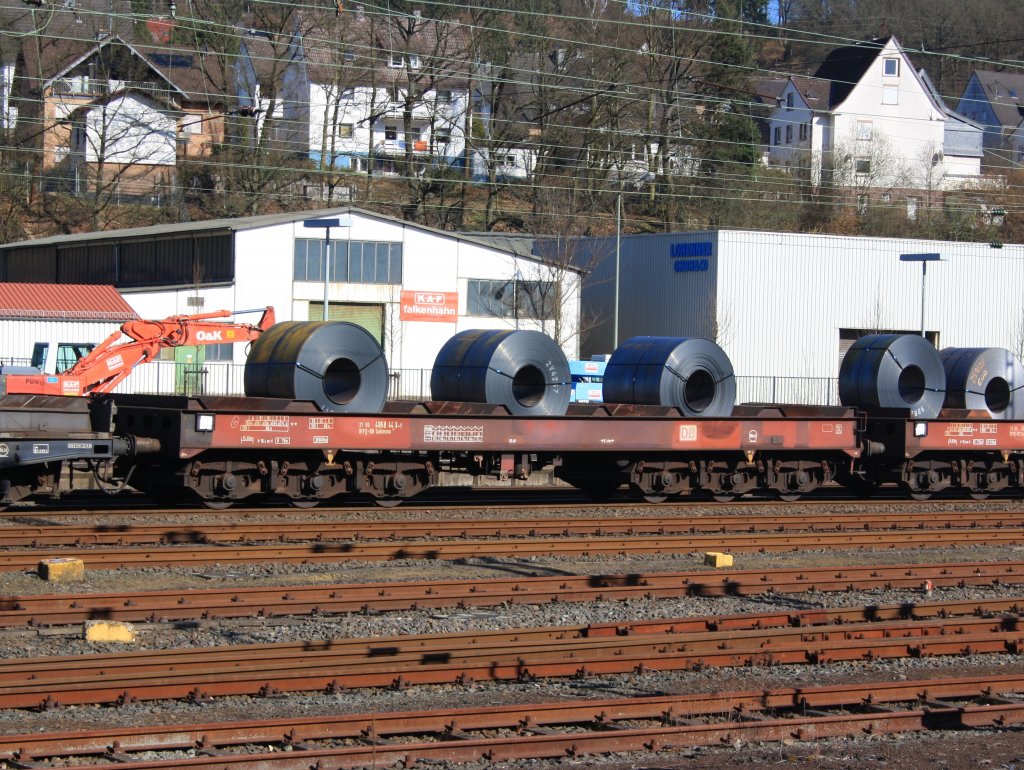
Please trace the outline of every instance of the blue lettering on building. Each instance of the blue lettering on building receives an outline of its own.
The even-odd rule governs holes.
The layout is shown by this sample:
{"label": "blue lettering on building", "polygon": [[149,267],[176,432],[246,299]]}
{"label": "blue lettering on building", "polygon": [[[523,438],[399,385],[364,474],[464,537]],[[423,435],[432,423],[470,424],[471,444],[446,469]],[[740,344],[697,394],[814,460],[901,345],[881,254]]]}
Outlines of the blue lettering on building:
{"label": "blue lettering on building", "polygon": [[712,242],[696,242],[694,243],[680,243],[672,244],[670,248],[670,257],[675,258],[700,257],[710,257],[712,254]]}
{"label": "blue lettering on building", "polygon": [[703,272],[709,270],[709,261],[706,259],[677,259],[674,263],[674,268],[675,272]]}

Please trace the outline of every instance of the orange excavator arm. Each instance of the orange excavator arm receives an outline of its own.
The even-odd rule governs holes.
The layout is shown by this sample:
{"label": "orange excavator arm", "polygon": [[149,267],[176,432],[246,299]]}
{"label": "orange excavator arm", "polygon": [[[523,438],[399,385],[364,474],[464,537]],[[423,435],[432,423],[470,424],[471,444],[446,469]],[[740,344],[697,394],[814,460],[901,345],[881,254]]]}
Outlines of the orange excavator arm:
{"label": "orange excavator arm", "polygon": [[[172,316],[159,321],[140,320],[127,322],[74,365],[60,374],[11,374],[1,377],[0,393],[77,396],[110,392],[140,364],[156,359],[163,348],[253,341],[276,322],[273,307],[267,307],[256,325],[213,320],[234,315],[231,311],[215,311],[201,314]],[[119,342],[124,335],[129,341]]]}

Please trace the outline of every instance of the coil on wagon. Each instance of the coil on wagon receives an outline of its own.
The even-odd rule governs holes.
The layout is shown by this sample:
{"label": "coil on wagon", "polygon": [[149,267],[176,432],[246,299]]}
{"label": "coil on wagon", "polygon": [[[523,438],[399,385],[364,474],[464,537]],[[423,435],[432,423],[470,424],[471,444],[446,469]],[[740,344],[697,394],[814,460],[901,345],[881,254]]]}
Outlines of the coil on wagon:
{"label": "coil on wagon", "polygon": [[558,344],[544,333],[531,330],[485,330],[478,329],[460,332],[447,341],[435,359],[430,382],[432,398],[437,401],[456,401],[504,405],[513,415],[564,415],[568,408],[571,391],[571,378],[567,359]]}
{"label": "coil on wagon", "polygon": [[945,348],[940,353],[946,376],[946,394],[944,407],[986,411],[993,419],[1024,420],[1024,394],[1019,392],[1024,386],[1024,368],[1016,357],[1008,350],[1001,348]]}
{"label": "coil on wagon", "polygon": [[725,417],[731,415],[735,401],[736,387],[732,364],[724,350],[712,341],[700,338],[640,336],[629,339],[616,348],[607,364],[603,382],[603,397],[606,402],[674,406],[688,416]]}
{"label": "coil on wagon", "polygon": [[363,327],[345,322],[286,322],[277,324],[253,342],[245,365],[244,382],[246,395],[312,401],[326,411],[352,413],[380,412],[385,402],[388,385],[388,368],[384,354],[376,340]]}
{"label": "coil on wagon", "polygon": [[844,356],[839,373],[839,394],[842,405],[859,407],[869,412],[888,409],[909,410],[916,419],[929,419],[937,417],[945,401],[946,375],[938,351],[923,337],[910,334],[876,334],[863,337],[855,342]]}

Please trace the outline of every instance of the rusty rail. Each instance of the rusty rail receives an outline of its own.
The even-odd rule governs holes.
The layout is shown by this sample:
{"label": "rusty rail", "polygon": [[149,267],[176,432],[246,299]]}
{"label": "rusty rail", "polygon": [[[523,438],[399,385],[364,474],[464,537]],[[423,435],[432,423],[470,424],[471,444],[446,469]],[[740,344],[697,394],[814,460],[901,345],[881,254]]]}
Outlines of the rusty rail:
{"label": "rusty rail", "polygon": [[996,546],[1024,544],[1024,533],[1017,529],[985,529],[979,528],[843,533],[828,533],[729,535],[706,535],[639,537],[484,539],[395,543],[316,542],[307,544],[262,546],[213,546],[191,545],[130,548],[84,547],[0,551],[0,571],[32,570],[42,557],[73,557],[83,559],[88,569],[110,569],[161,566],[167,567],[258,562],[321,563],[407,559],[449,560],[473,558],[489,554],[517,557],[567,555],[616,557],[627,554],[685,553],[710,550],[751,551],[759,552],[814,549],[895,549],[981,545]]}
{"label": "rusty rail", "polygon": [[862,566],[858,567],[791,568],[766,570],[694,571],[665,573],[526,577],[483,580],[453,580],[276,587],[242,587],[180,591],[154,591],[118,594],[61,594],[0,597],[0,627],[57,625],[100,619],[128,621],[161,621],[394,610],[401,609],[535,604],[557,601],[621,600],[644,597],[752,595],[772,591],[784,593],[882,588],[923,589],[929,580],[934,587],[1001,584],[1024,585],[1024,562],[996,562]]}
{"label": "rusty rail", "polygon": [[320,690],[332,692],[344,687],[373,687],[489,680],[527,680],[538,677],[571,676],[688,669],[693,667],[799,663],[975,653],[1016,653],[1024,649],[1024,632],[1018,615],[991,615],[1015,610],[1024,599],[868,607],[648,621],[629,623],[397,637],[136,652],[37,659],[0,660],[0,707],[20,708],[125,701]]}
{"label": "rusty rail", "polygon": [[[365,764],[376,749],[395,750],[400,739],[406,767],[453,742],[466,752],[447,758],[456,761],[479,759],[492,750],[494,758],[557,756],[549,753],[557,748],[563,756],[584,754],[598,750],[618,752],[643,749],[707,745],[723,738],[757,740],[849,734],[866,728],[875,733],[899,729],[952,728],[1019,723],[1024,717],[1024,704],[1000,696],[1024,693],[1024,674],[976,678],[882,682],[824,687],[584,701],[431,711],[363,714],[329,717],[128,728],[62,733],[0,736],[0,759],[25,763],[35,760],[99,757],[116,760],[121,767],[136,767],[132,753],[190,751],[200,755],[137,765],[154,768],[211,766],[223,751],[248,747],[249,755],[232,755],[230,767],[307,768],[315,765],[314,755],[343,767]],[[337,750],[314,750],[305,742],[318,740],[356,741],[364,745]],[[505,732],[507,739],[487,738],[488,748],[477,745],[484,736],[471,734],[483,730]],[[609,733],[624,739],[609,746]],[[693,719],[710,720],[709,724],[686,724]],[[951,703],[952,699],[975,702]]]}
{"label": "rusty rail", "polygon": [[25,524],[0,527],[4,547],[38,547],[68,545],[198,544],[280,541],[399,540],[431,538],[516,537],[628,534],[675,534],[777,532],[843,532],[985,528],[1024,528],[1024,512],[962,512],[829,514],[723,515],[632,517],[578,517],[566,518],[407,520],[359,522],[349,521],[237,521],[225,524],[205,523],[200,525],[150,524],[49,525]]}

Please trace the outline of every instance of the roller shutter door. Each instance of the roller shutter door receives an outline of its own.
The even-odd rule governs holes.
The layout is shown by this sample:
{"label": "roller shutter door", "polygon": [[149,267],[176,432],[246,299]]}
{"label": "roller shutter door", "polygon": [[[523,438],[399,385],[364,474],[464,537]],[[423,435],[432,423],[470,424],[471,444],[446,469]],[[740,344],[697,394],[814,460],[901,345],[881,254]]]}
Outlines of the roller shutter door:
{"label": "roller shutter door", "polygon": [[[329,321],[343,321],[356,324],[364,328],[377,340],[379,344],[383,345],[384,314],[384,306],[379,304],[357,304],[335,303],[331,302],[329,306]],[[323,302],[309,302],[308,321],[319,321],[323,319]]]}

